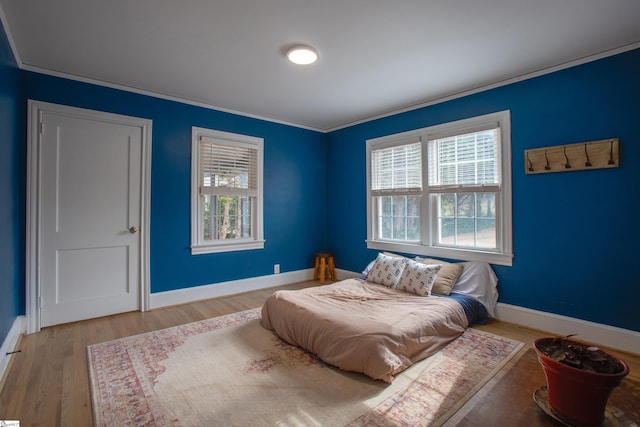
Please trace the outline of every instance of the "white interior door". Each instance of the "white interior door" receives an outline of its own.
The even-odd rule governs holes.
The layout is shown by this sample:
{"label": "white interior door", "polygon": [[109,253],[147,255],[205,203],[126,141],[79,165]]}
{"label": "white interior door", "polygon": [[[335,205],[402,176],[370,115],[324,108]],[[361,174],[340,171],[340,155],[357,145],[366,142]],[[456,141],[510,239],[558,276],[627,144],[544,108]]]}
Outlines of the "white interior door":
{"label": "white interior door", "polygon": [[39,188],[38,267],[40,326],[47,326],[141,309],[142,281],[141,249],[144,223],[143,206],[143,178],[146,129],[142,126],[114,121],[112,115],[81,111],[65,111],[42,111],[39,115]]}

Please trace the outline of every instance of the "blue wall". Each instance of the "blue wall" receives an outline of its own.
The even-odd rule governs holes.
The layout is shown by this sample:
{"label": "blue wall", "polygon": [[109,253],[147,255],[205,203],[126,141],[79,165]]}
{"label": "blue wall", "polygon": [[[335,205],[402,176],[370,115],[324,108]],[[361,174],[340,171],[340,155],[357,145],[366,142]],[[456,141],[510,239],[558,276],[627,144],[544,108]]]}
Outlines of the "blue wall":
{"label": "blue wall", "polygon": [[[372,138],[508,109],[511,113],[512,141],[513,227],[514,258],[512,267],[496,266],[501,302],[640,331],[640,265],[637,246],[640,236],[640,50],[625,53],[535,78],[332,132],[328,137],[328,190],[333,206],[339,208],[340,216],[329,215],[329,241],[339,267],[359,272],[376,254],[366,249],[365,140]],[[603,139],[620,138],[621,168],[536,175],[524,175],[524,149]]]}
{"label": "blue wall", "polygon": [[[150,284],[152,293],[271,274],[275,263],[281,264],[281,272],[301,270],[312,266],[314,252],[325,245],[325,226],[326,158],[325,135],[321,133],[151,97],[25,71],[22,76],[25,98],[145,118],[153,120],[152,142]],[[265,249],[237,252],[191,256],[190,251],[190,192],[191,126],[209,128],[264,138],[264,221]]]}
{"label": "blue wall", "polygon": [[[507,109],[512,113],[514,256],[513,267],[496,266],[501,302],[640,331],[640,319],[635,308],[640,300],[640,267],[635,246],[640,239],[638,186],[640,175],[640,49],[543,76],[325,134],[142,95],[25,71],[18,70],[3,31],[0,38],[0,236],[0,343],[4,339],[16,316],[25,312],[24,271],[26,144],[26,101],[30,99],[153,119],[151,203],[151,292],[158,292],[272,274],[273,264],[280,263],[282,272],[310,268],[314,251],[327,248],[335,253],[338,267],[359,272],[376,253],[366,249],[365,148],[367,139]],[[192,125],[261,137],[265,140],[264,250],[190,256],[190,141]],[[621,144],[621,168],[614,169],[526,176],[523,169],[523,149],[617,137]]]}
{"label": "blue wall", "polygon": [[23,310],[22,300],[25,288],[21,285],[24,281],[23,257],[24,239],[23,227],[24,207],[21,203],[20,195],[24,187],[24,182],[21,174],[25,169],[19,166],[24,160],[24,151],[21,147],[18,129],[20,112],[19,71],[1,23],[0,26],[0,237],[0,297],[0,344],[3,342],[15,319]]}

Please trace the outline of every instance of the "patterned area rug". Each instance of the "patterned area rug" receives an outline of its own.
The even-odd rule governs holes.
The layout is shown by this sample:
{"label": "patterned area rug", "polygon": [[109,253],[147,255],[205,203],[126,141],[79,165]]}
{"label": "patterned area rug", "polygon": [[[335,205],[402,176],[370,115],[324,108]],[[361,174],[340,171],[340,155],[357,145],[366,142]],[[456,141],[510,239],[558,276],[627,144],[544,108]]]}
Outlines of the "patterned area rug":
{"label": "patterned area rug", "polygon": [[342,371],[329,366],[303,350],[285,343],[260,325],[260,309],[255,309],[94,345],[88,347],[94,419],[97,426],[270,426],[274,425],[355,426],[434,426],[442,424],[503,367],[522,347],[522,343],[474,329],[467,329],[464,334],[431,357],[416,364],[398,375],[392,384],[372,380],[361,374]]}

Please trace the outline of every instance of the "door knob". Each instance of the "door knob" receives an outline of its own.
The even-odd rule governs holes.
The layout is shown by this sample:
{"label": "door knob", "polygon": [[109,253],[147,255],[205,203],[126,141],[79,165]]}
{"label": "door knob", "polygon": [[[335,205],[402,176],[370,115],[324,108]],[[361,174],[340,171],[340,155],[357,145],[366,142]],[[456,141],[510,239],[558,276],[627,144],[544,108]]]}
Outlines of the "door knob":
{"label": "door knob", "polygon": [[129,229],[129,231],[131,234],[135,234],[138,230],[137,231],[137,227],[133,226],[132,225]]}

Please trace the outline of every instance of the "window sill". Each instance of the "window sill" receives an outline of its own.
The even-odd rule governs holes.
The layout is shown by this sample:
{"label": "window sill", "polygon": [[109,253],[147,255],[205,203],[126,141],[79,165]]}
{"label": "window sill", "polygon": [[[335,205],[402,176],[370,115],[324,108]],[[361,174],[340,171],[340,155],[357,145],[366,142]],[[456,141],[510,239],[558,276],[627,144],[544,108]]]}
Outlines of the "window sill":
{"label": "window sill", "polygon": [[509,253],[502,253],[474,250],[469,250],[454,248],[434,247],[417,244],[383,241],[367,240],[367,248],[370,249],[433,257],[439,258],[452,259],[463,261],[473,261],[486,262],[490,264],[512,266],[513,254]]}
{"label": "window sill", "polygon": [[191,245],[191,254],[196,255],[214,253],[218,253],[249,250],[264,249],[264,240],[249,240],[251,241],[246,241],[200,245]]}

